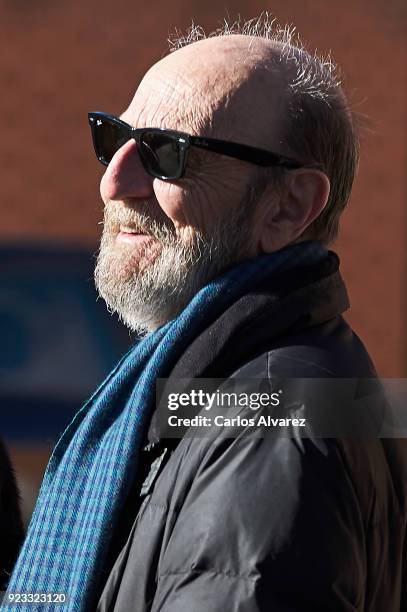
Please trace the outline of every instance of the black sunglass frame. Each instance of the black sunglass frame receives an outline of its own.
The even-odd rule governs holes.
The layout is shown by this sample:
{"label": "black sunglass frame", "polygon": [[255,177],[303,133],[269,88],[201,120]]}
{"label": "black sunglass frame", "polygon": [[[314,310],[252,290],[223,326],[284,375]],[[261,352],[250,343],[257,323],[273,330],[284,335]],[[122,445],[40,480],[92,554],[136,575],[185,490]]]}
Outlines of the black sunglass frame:
{"label": "black sunglass frame", "polygon": [[[298,169],[304,165],[290,158],[273,153],[265,150],[234,142],[198,136],[193,136],[186,133],[164,128],[135,128],[115,116],[100,112],[88,112],[88,118],[92,133],[94,147],[97,158],[106,167],[109,163],[98,152],[98,146],[96,134],[97,127],[104,121],[128,131],[129,139],[134,139],[140,147],[140,155],[144,168],[150,176],[164,180],[178,180],[184,175],[188,151],[191,146],[199,148],[265,167],[277,166],[289,169]],[[162,175],[154,172],[149,165],[148,160],[144,158],[140,144],[142,136],[146,134],[165,134],[174,139],[179,146],[180,160],[178,171],[171,175]]]}

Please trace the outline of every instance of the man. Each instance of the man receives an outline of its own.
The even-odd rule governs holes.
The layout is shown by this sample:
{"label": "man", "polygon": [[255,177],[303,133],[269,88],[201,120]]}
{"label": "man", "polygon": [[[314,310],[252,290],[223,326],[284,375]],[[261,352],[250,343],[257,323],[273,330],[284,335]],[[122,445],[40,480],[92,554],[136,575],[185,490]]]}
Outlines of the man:
{"label": "man", "polygon": [[[8,591],[39,592],[62,598],[67,610],[179,612],[183,611],[399,611],[405,580],[402,569],[406,519],[407,453],[402,440],[319,438],[309,429],[304,436],[294,424],[291,436],[253,436],[248,427],[178,438],[170,438],[155,407],[156,379],[261,378],[272,388],[274,379],[373,378],[376,372],[362,344],[340,315],[349,306],[336,255],[325,248],[336,236],[340,216],[348,200],[357,164],[358,150],[355,123],[330,61],[312,56],[291,40],[289,32],[248,25],[243,32],[195,40],[193,34],[147,72],[127,110],[119,118],[97,112],[89,115],[96,155],[107,168],[100,184],[106,220],[95,277],[101,295],[131,329],[146,335],[125,357],[72,422],[53,453],[26,540]],[[297,408],[307,416],[314,406],[306,402]]]}

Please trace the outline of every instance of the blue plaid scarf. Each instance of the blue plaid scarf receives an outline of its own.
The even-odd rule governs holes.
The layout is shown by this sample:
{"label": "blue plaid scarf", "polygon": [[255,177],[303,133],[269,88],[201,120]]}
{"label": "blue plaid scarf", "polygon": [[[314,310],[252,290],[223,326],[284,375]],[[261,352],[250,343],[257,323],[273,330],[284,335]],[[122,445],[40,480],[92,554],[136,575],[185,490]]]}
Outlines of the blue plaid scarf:
{"label": "blue plaid scarf", "polygon": [[146,337],[128,352],[75,417],[61,437],[50,459],[25,541],[10,581],[2,609],[9,611],[41,609],[54,609],[53,604],[15,605],[7,602],[7,593],[64,593],[68,598],[62,610],[76,611],[92,609],[99,585],[99,577],[117,518],[135,474],[146,427],[154,407],[156,379],[166,377],[191,342],[232,304],[257,284],[272,279],[274,275],[296,265],[302,266],[317,263],[327,252],[319,243],[309,241],[293,245],[275,253],[244,262],[203,288],[178,317]]}

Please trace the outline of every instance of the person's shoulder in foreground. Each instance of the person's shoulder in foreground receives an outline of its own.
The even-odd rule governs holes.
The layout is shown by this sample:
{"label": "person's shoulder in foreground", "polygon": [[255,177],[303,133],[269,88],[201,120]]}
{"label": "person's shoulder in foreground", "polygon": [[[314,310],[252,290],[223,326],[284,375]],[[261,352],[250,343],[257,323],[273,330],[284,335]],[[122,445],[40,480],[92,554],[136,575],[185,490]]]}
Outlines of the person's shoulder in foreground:
{"label": "person's shoulder in foreground", "polygon": [[0,535],[0,591],[4,590],[10,578],[10,576],[24,538],[24,531],[20,505],[20,497],[13,468],[6,447],[0,438],[0,516],[1,520]]}
{"label": "person's shoulder in foreground", "polygon": [[[146,335],[122,360],[67,429],[52,456],[25,542],[8,589],[63,594],[68,610],[160,612],[289,611],[394,612],[407,605],[405,568],[407,459],[406,440],[378,439],[383,403],[375,397],[374,407],[356,414],[348,386],[340,386],[324,396],[329,419],[312,390],[315,381],[376,380],[376,371],[362,344],[341,316],[349,305],[336,254],[326,248],[337,235],[340,216],[348,201],[358,161],[358,141],[354,118],[331,63],[310,53],[291,38],[288,29],[277,30],[266,21],[263,28],[257,24],[196,41],[194,31],[147,72],[127,110],[118,118],[98,111],[88,114],[96,155],[107,168],[100,185],[106,217],[95,277],[100,294],[130,329]],[[238,402],[212,420],[204,404],[197,417],[209,418],[177,438],[171,435],[169,417],[156,407],[156,380],[168,379],[163,394],[181,381],[221,379],[227,383],[257,379],[273,401],[282,392],[282,405],[262,406],[251,425],[252,410]],[[284,433],[270,435],[270,419],[291,423]],[[360,413],[370,435],[361,435]]]}

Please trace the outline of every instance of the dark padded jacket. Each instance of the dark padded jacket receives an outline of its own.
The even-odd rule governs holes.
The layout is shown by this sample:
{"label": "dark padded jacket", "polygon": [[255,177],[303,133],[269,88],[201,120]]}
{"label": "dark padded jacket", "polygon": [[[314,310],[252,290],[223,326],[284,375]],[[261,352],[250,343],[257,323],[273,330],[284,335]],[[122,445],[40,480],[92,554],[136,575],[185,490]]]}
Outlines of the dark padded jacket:
{"label": "dark padded jacket", "polygon": [[[98,605],[98,612],[396,612],[407,610],[405,553],[407,508],[407,440],[371,437],[343,438],[224,436],[197,438],[185,436],[176,444],[162,436],[153,419],[145,452],[142,494],[136,486],[123,511],[122,521],[115,534]],[[249,330],[269,346],[233,372],[236,377],[375,377],[375,370],[362,344],[339,314],[346,308],[343,285],[337,272],[328,277],[307,283],[308,291],[292,292],[271,312],[261,308]],[[185,376],[200,340],[177,369],[177,375]],[[209,341],[216,344],[224,332],[222,325]],[[266,333],[265,320],[275,329],[274,333]],[[233,351],[223,356],[234,362]],[[212,353],[210,363],[217,361]]]}

